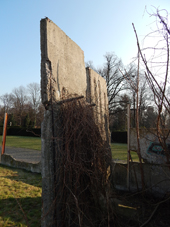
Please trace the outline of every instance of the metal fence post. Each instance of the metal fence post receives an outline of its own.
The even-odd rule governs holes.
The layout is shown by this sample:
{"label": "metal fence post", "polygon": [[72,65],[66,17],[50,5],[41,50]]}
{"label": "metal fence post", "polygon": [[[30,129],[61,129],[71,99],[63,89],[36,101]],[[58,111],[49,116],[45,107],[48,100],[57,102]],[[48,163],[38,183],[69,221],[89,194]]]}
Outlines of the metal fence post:
{"label": "metal fence post", "polygon": [[1,154],[2,156],[5,152],[5,145],[6,139],[7,125],[8,114],[6,112],[4,115],[4,122],[3,129],[2,144],[2,149]]}
{"label": "metal fence post", "polygon": [[130,165],[129,167],[130,153],[130,104],[128,104],[127,107],[127,143],[128,147],[127,154],[127,187],[129,191],[129,178],[130,174],[129,171]]}

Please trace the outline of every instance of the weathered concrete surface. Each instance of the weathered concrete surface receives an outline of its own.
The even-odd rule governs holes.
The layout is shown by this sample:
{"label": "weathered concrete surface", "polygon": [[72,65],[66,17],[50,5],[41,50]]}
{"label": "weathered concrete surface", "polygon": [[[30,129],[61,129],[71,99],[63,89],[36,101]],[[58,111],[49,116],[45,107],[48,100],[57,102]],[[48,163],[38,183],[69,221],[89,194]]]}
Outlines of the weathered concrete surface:
{"label": "weathered concrete surface", "polygon": [[[152,164],[146,163],[142,163],[142,165],[144,173],[144,179],[146,191],[158,197],[162,197],[169,193],[170,189],[170,173],[168,165]],[[127,187],[127,164],[115,163],[113,165],[112,177],[111,180],[115,188],[119,190],[134,192],[142,189],[141,173],[140,168],[140,163],[130,163],[130,171],[129,190]]]}
{"label": "weathered concrete surface", "polygon": [[[40,163],[41,157],[41,151],[29,149],[23,148],[9,147],[5,147],[5,153],[4,155],[0,155],[0,162],[1,164],[17,168],[19,168],[27,170],[33,172],[41,173],[41,161]],[[1,152],[1,146],[0,148],[0,154]]]}
{"label": "weathered concrete surface", "polygon": [[[5,147],[5,154],[12,155],[10,156],[17,160],[22,161],[29,163],[36,163],[40,162],[41,158],[41,151],[39,150],[35,150],[24,148],[9,147]],[[0,154],[1,152],[1,146],[0,148]]]}
{"label": "weathered concrete surface", "polygon": [[41,162],[35,163],[34,161],[33,163],[20,160],[17,160],[10,155],[8,154],[5,154],[1,155],[1,160],[0,164],[12,167],[23,169],[25,169],[25,170],[37,173],[41,173]]}
{"label": "weathered concrete surface", "polygon": [[[156,144],[159,144],[158,138],[156,133],[156,129],[149,129],[151,130],[144,129],[140,129],[140,143],[141,155],[144,160],[149,163],[162,164],[167,162],[166,155],[161,152],[160,147]],[[137,150],[137,143],[136,130],[135,128],[131,128],[130,131],[130,150],[138,151]],[[167,144],[170,144],[170,137],[168,137],[166,141]],[[151,150],[151,148],[154,148],[154,151]]]}
{"label": "weathered concrete surface", "polygon": [[106,82],[96,73],[90,69],[85,70],[84,54],[80,47],[67,36],[60,28],[47,18],[41,20],[40,28],[41,30],[41,92],[42,102],[46,109],[41,129],[42,149],[42,156],[41,160],[42,166],[42,198],[43,202],[42,213],[42,226],[61,226],[60,219],[61,221],[60,196],[58,192],[57,185],[59,174],[58,168],[60,161],[62,147],[61,142],[62,134],[61,129],[62,124],[60,116],[60,109],[58,101],[68,98],[68,95],[75,96],[73,95],[86,97],[87,102],[92,102],[96,103],[96,123],[100,125],[100,130],[107,142],[109,141],[108,118],[108,114]]}
{"label": "weathered concrete surface", "polygon": [[43,202],[42,215],[42,226],[60,226],[59,219],[59,212],[55,211],[58,209],[54,203],[56,199],[56,186],[55,182],[57,165],[60,161],[60,149],[58,140],[60,139],[58,128],[61,123],[59,119],[59,106],[55,103],[66,95],[71,94],[71,95],[86,96],[86,74],[84,60],[84,54],[80,47],[67,36],[60,28],[47,18],[41,20],[41,92],[42,102],[46,109],[41,129],[42,147],[42,198]]}
{"label": "weathered concrete surface", "polygon": [[93,70],[91,68],[87,67],[86,69],[87,83],[87,88],[86,92],[87,102],[96,104],[96,105],[93,110],[94,110],[94,114],[97,126],[98,125],[99,125],[100,131],[103,138],[105,140],[108,142],[110,141],[109,124],[108,108],[107,91],[107,87],[105,79],[103,78],[97,73]]}
{"label": "weathered concrete surface", "polygon": [[42,222],[41,226],[48,226],[47,223],[50,226],[54,226],[52,224],[52,220],[54,216],[54,206],[52,206],[54,200],[55,200],[54,182],[55,168],[54,170],[55,163],[54,159],[55,161],[53,146],[53,133],[52,128],[53,128],[52,124],[53,124],[51,113],[50,114],[51,109],[46,111],[45,112],[44,119],[42,124],[41,127],[41,131],[42,151],[42,156],[41,160],[42,168],[41,175],[42,173],[42,201],[43,205],[42,210]]}
{"label": "weathered concrete surface", "polygon": [[[78,45],[74,42],[56,25],[52,21],[47,18],[41,20],[41,90],[42,102],[47,104],[50,102],[50,98],[52,95],[53,101],[60,100],[63,93],[67,92],[70,94],[84,95],[85,97],[86,91],[86,76],[84,58],[84,53]],[[52,85],[52,91],[51,87]]]}

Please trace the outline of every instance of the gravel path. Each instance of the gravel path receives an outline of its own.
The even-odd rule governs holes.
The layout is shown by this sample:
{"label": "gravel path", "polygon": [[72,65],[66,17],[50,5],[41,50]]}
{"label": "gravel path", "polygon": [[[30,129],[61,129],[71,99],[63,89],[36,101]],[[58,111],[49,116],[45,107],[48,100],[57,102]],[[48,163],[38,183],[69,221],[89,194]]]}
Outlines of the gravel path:
{"label": "gravel path", "polygon": [[[22,161],[24,161],[30,163],[36,163],[40,161],[41,159],[41,151],[28,149],[24,148],[9,147],[5,147],[5,153],[10,155],[17,160]],[[0,154],[1,152],[1,146],[0,148]]]}

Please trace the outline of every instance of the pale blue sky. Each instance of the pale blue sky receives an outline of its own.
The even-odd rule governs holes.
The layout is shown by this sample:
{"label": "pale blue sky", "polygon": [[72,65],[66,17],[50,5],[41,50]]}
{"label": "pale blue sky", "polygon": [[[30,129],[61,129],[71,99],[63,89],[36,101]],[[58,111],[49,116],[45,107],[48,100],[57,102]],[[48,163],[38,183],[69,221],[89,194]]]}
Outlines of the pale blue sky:
{"label": "pale blue sky", "polygon": [[15,88],[21,85],[25,86],[33,82],[40,82],[40,22],[41,18],[47,17],[55,23],[74,41],[79,45],[84,52],[85,61],[92,60],[96,68],[104,63],[104,59],[103,55],[107,52],[114,52],[122,60],[125,65],[129,63],[132,57],[136,55],[137,50],[135,37],[132,26],[132,22],[134,23],[140,39],[142,40],[143,35],[147,34],[149,28],[148,24],[152,21],[144,10],[146,5],[149,12],[154,9],[150,5],[166,9],[170,14],[170,0],[94,0],[26,0],[0,0],[0,82],[0,96],[6,93],[10,93]]}

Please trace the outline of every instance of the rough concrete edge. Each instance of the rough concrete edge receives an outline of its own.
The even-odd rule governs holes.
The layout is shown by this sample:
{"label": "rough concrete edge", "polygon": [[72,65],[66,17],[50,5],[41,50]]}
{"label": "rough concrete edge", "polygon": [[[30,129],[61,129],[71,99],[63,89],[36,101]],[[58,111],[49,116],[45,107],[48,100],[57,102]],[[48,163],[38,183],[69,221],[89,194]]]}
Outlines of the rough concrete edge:
{"label": "rough concrete edge", "polygon": [[[156,197],[162,197],[169,193],[170,189],[170,177],[168,176],[169,172],[169,168],[168,165],[164,165],[147,163],[142,163],[143,168],[144,172],[145,186],[146,186],[145,191],[155,196]],[[130,163],[130,186],[131,187],[127,188],[127,174],[122,174],[122,173],[127,171],[127,163],[117,163],[113,162],[113,167],[111,175],[111,182],[116,190],[124,191],[125,192],[129,192],[133,193],[142,191],[141,175],[140,170],[140,164],[141,163],[137,162]],[[150,179],[151,180],[146,179],[148,174],[152,178],[155,174],[155,169],[159,169],[159,174],[160,180]],[[134,176],[132,176],[133,168],[134,166],[138,183],[138,190],[137,188],[133,181]],[[167,179],[164,179],[163,172],[166,176],[167,174]],[[161,184],[166,180],[166,186]],[[150,168],[150,172],[148,172],[148,167]],[[156,175],[158,175],[157,172]]]}
{"label": "rough concrete edge", "polygon": [[84,54],[84,52],[77,43],[66,34],[63,30],[50,19],[47,17],[43,18],[41,18],[40,23],[40,24],[45,22],[47,27],[48,25],[48,23],[52,23],[57,29],[61,30],[66,37],[73,42],[74,42],[74,44],[78,46],[82,51]]}
{"label": "rough concrete edge", "polygon": [[[41,173],[41,162],[35,163],[29,163],[22,161],[17,160],[9,155],[8,154],[5,154],[1,155],[1,160],[0,164],[7,166],[23,169],[29,171],[36,173]],[[115,189],[124,191],[135,192],[137,191],[136,186],[135,188],[133,184],[131,181],[132,184],[128,191],[126,184],[126,176],[122,177],[125,179],[122,179],[121,183],[116,182],[116,177],[114,173],[116,173],[116,166],[122,167],[121,168],[124,172],[128,164],[120,163],[113,163],[113,166],[111,180],[114,184]],[[168,189],[170,184],[166,184],[168,188],[162,188],[161,185],[153,184],[153,182],[147,182],[147,186],[146,190],[152,194],[159,197],[165,195]],[[166,168],[169,170],[167,166],[165,164],[164,166],[162,165],[143,163],[142,162],[143,166],[149,166],[162,167]],[[131,164],[131,168],[134,165],[139,168],[139,163],[136,162]],[[139,186],[139,190],[141,190],[142,189],[140,185]],[[144,167],[144,171],[146,175],[145,169]],[[148,183],[151,183],[151,185],[148,185]],[[161,171],[165,171],[165,168],[164,170]]]}
{"label": "rough concrete edge", "polygon": [[1,155],[1,160],[0,164],[7,166],[23,169],[29,171],[36,173],[41,173],[41,162],[35,163],[30,163],[23,161],[21,161],[17,160],[10,155],[6,154],[2,154],[4,155]]}
{"label": "rough concrete edge", "polygon": [[94,73],[97,75],[98,75],[98,77],[102,82],[103,83],[105,84],[107,90],[107,88],[106,79],[104,78],[97,72],[93,69],[89,67],[86,67],[86,72],[87,70],[89,74]]}

